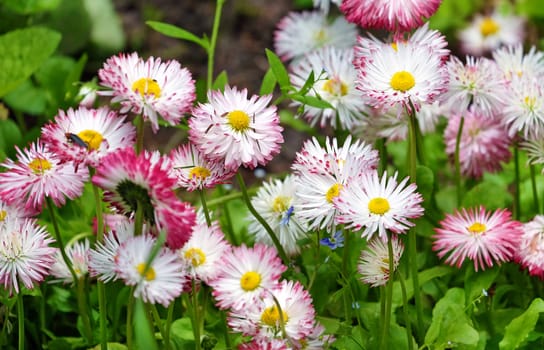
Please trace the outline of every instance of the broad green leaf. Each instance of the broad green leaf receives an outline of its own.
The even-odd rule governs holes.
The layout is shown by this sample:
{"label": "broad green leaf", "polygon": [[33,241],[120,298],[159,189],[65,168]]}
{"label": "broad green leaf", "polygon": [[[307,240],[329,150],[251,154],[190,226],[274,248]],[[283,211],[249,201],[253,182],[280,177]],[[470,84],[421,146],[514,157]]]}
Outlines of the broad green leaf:
{"label": "broad green leaf", "polygon": [[503,188],[499,187],[497,183],[484,181],[478,184],[465,194],[462,203],[465,208],[477,207],[481,205],[490,210],[507,207],[511,200],[511,196],[506,187]]}
{"label": "broad green leaf", "polygon": [[466,294],[466,305],[470,305],[472,303],[483,294],[486,293],[499,274],[499,268],[495,267],[483,271],[475,272],[473,268],[468,269],[465,278],[465,282],[464,282]]}
{"label": "broad green leaf", "polygon": [[188,340],[194,340],[194,334],[192,330],[192,325],[190,317],[185,317],[178,319],[173,322],[171,328],[171,335],[181,339]]}
{"label": "broad green leaf", "polygon": [[308,91],[312,88],[315,82],[315,78],[313,70],[312,69],[309,76],[302,87],[301,88],[299,92],[299,94],[304,95],[306,95]]}
{"label": "broad green leaf", "polygon": [[2,4],[11,10],[19,14],[28,15],[56,9],[60,5],[61,0],[3,0]]}
{"label": "broad green leaf", "polygon": [[541,313],[544,312],[544,301],[540,298],[536,298],[524,313],[513,320],[510,323],[505,329],[503,338],[499,344],[499,349],[504,350],[517,349],[524,343],[531,332],[533,331]]}
{"label": "broad green leaf", "polygon": [[164,35],[175,38],[184,40],[198,44],[202,47],[207,51],[209,50],[209,40],[201,38],[186,30],[171,24],[155,21],[148,21],[145,23],[158,32]]}
{"label": "broad green leaf", "polygon": [[137,298],[134,307],[134,312],[133,329],[134,342],[135,348],[139,349],[152,350],[158,350],[158,346],[153,333],[150,327],[146,313],[143,300]]}
{"label": "broad green leaf", "polygon": [[277,83],[276,77],[275,76],[271,68],[269,68],[265,74],[262,81],[259,94],[261,95],[265,95],[272,94]]}
{"label": "broad green leaf", "polygon": [[[455,271],[453,268],[445,266],[436,266],[419,272],[418,276],[420,285],[422,285],[430,281],[435,278],[442,277],[446,275],[450,274]],[[396,281],[393,287],[393,305],[398,306],[402,305],[402,293],[401,289],[400,282]],[[411,279],[405,280],[407,299],[410,300],[413,296],[413,284]]]}
{"label": "broad green leaf", "polygon": [[24,82],[4,96],[4,100],[7,105],[14,110],[36,116],[44,114],[47,108],[49,97],[46,90],[33,85],[29,79]]}
{"label": "broad green leaf", "polygon": [[222,71],[216,78],[212,85],[212,89],[215,90],[219,90],[223,91],[225,86],[228,84],[228,77],[226,71]]}
{"label": "broad green leaf", "polygon": [[55,50],[59,44],[61,38],[60,34],[50,29],[39,27],[31,27],[29,28],[16,30],[0,36],[0,51],[2,54],[0,57],[0,98],[8,92],[14,89],[29,77],[32,73],[38,69],[41,65]]}
{"label": "broad green leaf", "polygon": [[424,166],[417,166],[416,179],[417,186],[417,190],[423,197],[425,202],[430,202],[432,194],[434,185],[434,175],[433,171],[429,168]]}
{"label": "broad green leaf", "polygon": [[20,130],[18,126],[14,121],[10,119],[0,120],[0,147],[6,154],[11,156],[14,155],[15,148],[12,146],[16,145],[20,145],[22,140],[22,135]]}
{"label": "broad green leaf", "polygon": [[280,87],[280,89],[284,92],[288,91],[292,89],[289,77],[287,70],[282,62],[278,56],[272,51],[268,49],[265,49],[266,54],[270,67],[272,70]]}
{"label": "broad green leaf", "polygon": [[52,56],[43,64],[35,74],[36,81],[47,91],[50,98],[49,104],[52,109],[50,112],[56,113],[56,112],[64,100],[66,95],[67,89],[66,79],[74,68],[76,64],[75,60],[73,58],[66,56]]}
{"label": "broad green leaf", "polygon": [[90,17],[91,23],[91,29],[90,36],[91,42],[95,44],[97,48],[102,49],[108,53],[112,53],[120,51],[125,47],[125,36],[120,18],[115,9],[112,0],[84,0],[84,5]]}

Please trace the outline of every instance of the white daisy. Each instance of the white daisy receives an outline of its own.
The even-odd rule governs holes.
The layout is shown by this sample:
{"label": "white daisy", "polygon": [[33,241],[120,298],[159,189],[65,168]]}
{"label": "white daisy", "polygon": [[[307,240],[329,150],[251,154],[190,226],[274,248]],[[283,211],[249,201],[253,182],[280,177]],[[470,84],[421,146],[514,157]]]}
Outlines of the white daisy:
{"label": "white daisy", "polygon": [[505,105],[502,110],[502,117],[509,130],[509,135],[513,136],[519,132],[527,139],[531,133],[535,138],[544,135],[544,94],[542,82],[531,76],[523,76],[519,79],[516,75],[508,87],[508,93],[503,97]]}
{"label": "white daisy", "polygon": [[[368,246],[361,252],[360,259],[357,268],[358,271],[361,276],[361,281],[373,287],[377,287],[385,285],[389,279],[391,274],[389,270],[389,263],[390,261],[387,241],[385,241],[378,237],[374,237],[368,242]],[[393,265],[395,271],[398,266],[405,247],[396,235],[391,235],[390,238],[393,250]]]}
{"label": "white daisy", "polygon": [[[65,247],[65,252],[78,280],[85,277],[88,273],[89,260],[90,244],[89,239],[82,240],[84,241],[75,242]],[[55,257],[55,262],[51,268],[51,275],[55,277],[57,281],[61,281],[65,283],[74,283],[73,276],[64,259],[60,251],[58,251]]]}
{"label": "white daisy", "polygon": [[493,58],[502,72],[507,81],[511,81],[515,76],[519,77],[526,76],[536,78],[544,77],[544,53],[537,51],[533,46],[525,55],[522,45],[518,43],[514,46],[509,46],[503,47],[493,52]]}

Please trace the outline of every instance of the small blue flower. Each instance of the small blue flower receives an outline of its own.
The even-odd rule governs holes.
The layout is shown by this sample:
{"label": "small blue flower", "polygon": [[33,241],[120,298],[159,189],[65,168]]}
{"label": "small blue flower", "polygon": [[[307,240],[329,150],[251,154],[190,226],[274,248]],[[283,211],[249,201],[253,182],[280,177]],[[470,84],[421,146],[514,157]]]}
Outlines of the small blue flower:
{"label": "small blue flower", "polygon": [[337,230],[339,231],[336,231],[333,237],[327,237],[320,240],[320,244],[323,245],[330,247],[333,250],[344,246],[344,238],[343,233],[341,230]]}
{"label": "small blue flower", "polygon": [[285,226],[283,225],[288,225],[290,219],[293,214],[294,210],[294,207],[292,206],[290,206],[286,212],[280,223],[280,225]]}

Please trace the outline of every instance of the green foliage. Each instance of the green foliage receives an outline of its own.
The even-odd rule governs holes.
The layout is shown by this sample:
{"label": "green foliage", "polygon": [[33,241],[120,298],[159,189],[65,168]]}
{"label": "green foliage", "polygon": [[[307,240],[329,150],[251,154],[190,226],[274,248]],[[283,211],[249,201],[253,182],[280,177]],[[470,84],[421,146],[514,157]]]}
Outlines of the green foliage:
{"label": "green foliage", "polygon": [[284,93],[286,93],[292,89],[288,73],[286,68],[278,56],[272,51],[268,49],[264,49],[271,69],[280,87],[280,90]]}
{"label": "green foliage", "polygon": [[219,90],[223,91],[225,86],[228,85],[228,76],[226,71],[222,71],[216,78],[212,85],[212,90]]}
{"label": "green foliage", "polygon": [[521,315],[512,320],[509,325],[505,327],[504,337],[499,345],[499,349],[504,350],[516,349],[526,342],[528,336],[534,329],[541,313],[544,312],[544,301],[540,298],[535,298],[527,310]]}
{"label": "green foliage", "polygon": [[158,346],[153,333],[146,314],[144,303],[141,299],[137,298],[134,307],[134,344],[136,349],[141,350],[158,350]]}
{"label": "green foliage", "polygon": [[265,74],[262,81],[259,93],[261,95],[265,95],[273,93],[275,87],[277,83],[274,73],[270,67]]}
{"label": "green foliage", "polygon": [[145,23],[158,32],[164,35],[171,37],[188,41],[197,44],[203,48],[207,51],[209,50],[209,40],[206,38],[201,38],[186,30],[170,24],[154,21],[148,21]]}
{"label": "green foliage", "polygon": [[91,23],[90,36],[90,42],[94,45],[96,49],[107,54],[120,51],[125,47],[125,36],[120,19],[116,12],[112,2],[112,0],[84,0],[84,6],[90,18]]}
{"label": "green foliage", "polygon": [[4,0],[0,1],[0,5],[1,4],[5,6],[12,11],[19,14],[24,15],[39,13],[46,11],[51,11],[56,9],[60,5],[61,0]]}
{"label": "green foliage", "polygon": [[493,210],[507,207],[512,198],[505,187],[501,187],[498,183],[494,182],[483,181],[479,183],[467,192],[464,196],[462,204],[463,207],[468,208],[483,206],[488,210]]}

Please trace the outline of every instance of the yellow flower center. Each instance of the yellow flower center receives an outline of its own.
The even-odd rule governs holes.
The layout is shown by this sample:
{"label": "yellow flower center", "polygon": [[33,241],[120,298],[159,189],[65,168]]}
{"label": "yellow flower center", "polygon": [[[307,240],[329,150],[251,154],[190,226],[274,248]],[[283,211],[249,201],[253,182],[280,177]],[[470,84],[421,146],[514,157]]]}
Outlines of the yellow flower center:
{"label": "yellow flower center", "polygon": [[205,263],[206,259],[206,257],[204,253],[201,249],[197,248],[189,248],[185,253],[185,258],[186,260],[190,260],[192,265],[195,267],[199,266]]}
{"label": "yellow flower center", "polygon": [[284,196],[277,196],[274,200],[272,206],[272,210],[277,213],[282,213],[286,211],[289,207],[289,205],[290,197]]}
{"label": "yellow flower center", "polygon": [[399,71],[394,74],[391,79],[390,84],[390,85],[394,90],[404,92],[410,90],[415,84],[415,79],[413,75],[409,72],[405,71]]}
{"label": "yellow flower center", "polygon": [[52,167],[51,163],[48,160],[40,158],[34,158],[28,165],[30,169],[32,169],[35,174],[42,174],[46,171],[51,169]]}
{"label": "yellow flower center", "polygon": [[244,131],[248,129],[250,124],[250,117],[244,112],[239,110],[236,110],[229,112],[227,116],[229,125],[235,130],[238,131]]}
{"label": "yellow flower center", "polygon": [[145,263],[139,263],[136,268],[139,274],[141,275],[148,281],[154,280],[156,278],[156,274],[154,270],[151,266],[145,271],[145,275],[144,277],[144,272],[146,265]]}
{"label": "yellow flower center", "polygon": [[194,167],[189,171],[189,177],[192,178],[196,178],[200,180],[204,180],[205,179],[212,174],[211,173],[207,168],[206,168],[198,166]]}
{"label": "yellow flower center", "polygon": [[323,85],[323,90],[332,95],[337,96],[343,96],[347,95],[348,91],[348,89],[347,85],[343,83],[340,79],[336,78],[335,78],[326,81]]}
{"label": "yellow flower center", "polygon": [[[277,326],[280,322],[280,312],[277,306],[275,305],[270,307],[269,307],[264,310],[261,316],[261,322],[271,327]],[[281,319],[284,325],[287,322],[288,318],[287,314],[282,310],[281,313]]]}
{"label": "yellow flower center", "polygon": [[141,78],[133,83],[132,90],[138,93],[143,97],[150,95],[154,95],[155,98],[159,98],[161,95],[161,89],[156,80],[149,78]]}
{"label": "yellow flower center", "polygon": [[392,41],[391,46],[395,51],[398,51],[398,46],[397,42],[393,42]]}
{"label": "yellow flower center", "polygon": [[480,234],[486,231],[486,228],[485,224],[478,222],[476,222],[471,225],[472,226],[467,227],[468,231],[474,234]]}
{"label": "yellow flower center", "polygon": [[261,278],[260,274],[256,272],[252,271],[246,273],[241,277],[240,284],[241,288],[246,291],[252,291],[259,287],[260,286]]}
{"label": "yellow flower center", "polygon": [[5,210],[0,210],[0,222],[5,220],[5,219],[7,215],[7,211]]}
{"label": "yellow flower center", "polygon": [[330,187],[326,193],[326,198],[327,202],[332,203],[333,203],[334,198],[338,197],[343,186],[341,184],[337,183]]}
{"label": "yellow flower center", "polygon": [[371,199],[368,204],[368,208],[371,213],[379,215],[382,215],[386,213],[390,210],[390,205],[387,199],[381,197],[378,197]]}
{"label": "yellow flower center", "polygon": [[527,107],[531,110],[534,110],[536,103],[536,98],[527,96],[524,98],[524,102]]}
{"label": "yellow flower center", "polygon": [[87,144],[89,149],[96,150],[98,150],[103,140],[103,136],[98,132],[93,130],[87,130],[89,129],[81,131],[76,135]]}
{"label": "yellow flower center", "polygon": [[327,40],[327,34],[324,29],[320,29],[314,36],[315,39],[317,43],[322,44],[326,42]]}
{"label": "yellow flower center", "polygon": [[497,33],[499,31],[500,27],[497,22],[495,22],[492,18],[488,17],[487,17],[481,22],[480,27],[480,29],[482,36],[486,37],[493,34]]}

